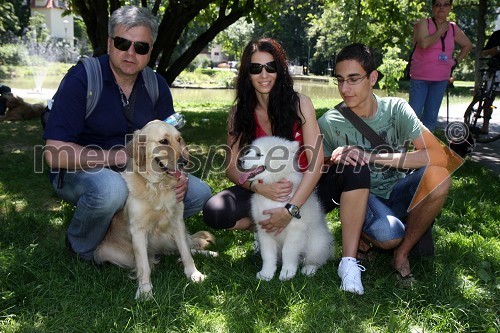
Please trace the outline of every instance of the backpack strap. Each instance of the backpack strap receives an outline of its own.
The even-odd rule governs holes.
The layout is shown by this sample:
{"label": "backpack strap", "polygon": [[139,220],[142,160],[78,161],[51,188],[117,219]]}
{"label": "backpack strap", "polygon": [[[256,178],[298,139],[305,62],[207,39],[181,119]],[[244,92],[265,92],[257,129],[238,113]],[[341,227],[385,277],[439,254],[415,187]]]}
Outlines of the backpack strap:
{"label": "backpack strap", "polygon": [[[84,66],[87,76],[87,87],[86,110],[85,120],[87,119],[93,112],[99,100],[103,87],[103,81],[101,67],[99,60],[95,57],[87,57],[79,60]],[[156,104],[159,97],[159,90],[157,78],[155,72],[149,67],[145,67],[142,72],[146,88],[153,104]],[[43,117],[42,123],[45,124],[48,119],[48,113]],[[49,111],[50,107],[48,107]]]}
{"label": "backpack strap", "polygon": [[102,76],[101,67],[98,58],[94,57],[87,58],[83,58],[79,61],[84,65],[86,71],[87,77],[87,91],[86,114],[86,120],[91,114],[96,106],[101,94],[103,86],[103,80]]}
{"label": "backpack strap", "polygon": [[369,140],[372,145],[372,148],[376,148],[379,150],[384,150],[388,152],[394,152],[394,149],[386,143],[386,141],[381,138],[379,134],[378,134],[346,105],[344,102],[342,102],[335,106],[335,108],[366,138]]}
{"label": "backpack strap", "polygon": [[159,97],[159,92],[158,81],[155,73],[150,67],[146,66],[142,71],[142,74],[145,85],[153,105],[155,105]]}

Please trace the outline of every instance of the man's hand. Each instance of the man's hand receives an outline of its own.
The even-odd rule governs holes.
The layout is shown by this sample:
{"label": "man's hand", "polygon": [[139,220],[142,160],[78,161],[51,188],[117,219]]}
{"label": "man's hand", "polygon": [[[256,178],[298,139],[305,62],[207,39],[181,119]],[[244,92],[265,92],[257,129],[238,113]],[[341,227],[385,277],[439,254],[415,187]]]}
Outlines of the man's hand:
{"label": "man's hand", "polygon": [[356,166],[357,165],[364,165],[369,163],[369,154],[368,154],[360,148],[356,146],[342,146],[344,147],[339,147],[334,150],[330,158],[330,161],[335,164],[340,164]]}
{"label": "man's hand", "polygon": [[181,202],[183,201],[188,188],[188,177],[186,173],[182,172],[180,177],[178,178],[177,183],[174,189],[176,196],[177,202]]}

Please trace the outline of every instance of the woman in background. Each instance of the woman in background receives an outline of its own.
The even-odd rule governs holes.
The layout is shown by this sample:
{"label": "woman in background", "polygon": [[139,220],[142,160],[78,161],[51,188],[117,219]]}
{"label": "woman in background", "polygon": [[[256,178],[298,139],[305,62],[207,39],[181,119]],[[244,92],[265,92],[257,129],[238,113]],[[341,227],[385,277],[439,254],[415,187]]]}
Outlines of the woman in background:
{"label": "woman in background", "polygon": [[[416,45],[411,61],[410,74],[410,92],[409,103],[425,126],[431,131],[435,130],[439,111],[445,91],[453,69],[465,58],[472,48],[472,44],[469,39],[459,27],[453,22],[448,21],[448,17],[451,11],[452,0],[432,0],[432,17],[420,20],[416,25],[414,31],[414,41]],[[453,55],[456,42],[460,47],[460,52],[455,56]]]}

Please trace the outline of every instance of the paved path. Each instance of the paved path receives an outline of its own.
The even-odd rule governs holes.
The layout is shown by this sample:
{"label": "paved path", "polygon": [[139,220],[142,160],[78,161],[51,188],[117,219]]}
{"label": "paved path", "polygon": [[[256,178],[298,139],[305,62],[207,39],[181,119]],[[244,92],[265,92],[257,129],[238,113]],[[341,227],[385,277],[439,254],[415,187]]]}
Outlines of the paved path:
{"label": "paved path", "polygon": [[[490,143],[477,143],[472,154],[471,159],[481,163],[493,171],[496,175],[500,175],[500,139]],[[449,106],[449,114],[447,113],[446,100],[446,96],[445,96],[438,118],[438,127],[443,129],[446,128],[447,120],[450,122],[456,121],[463,122],[463,115],[468,105],[469,104],[455,104]],[[494,105],[498,107],[493,113],[489,129],[490,133],[500,133],[500,97],[496,99]]]}

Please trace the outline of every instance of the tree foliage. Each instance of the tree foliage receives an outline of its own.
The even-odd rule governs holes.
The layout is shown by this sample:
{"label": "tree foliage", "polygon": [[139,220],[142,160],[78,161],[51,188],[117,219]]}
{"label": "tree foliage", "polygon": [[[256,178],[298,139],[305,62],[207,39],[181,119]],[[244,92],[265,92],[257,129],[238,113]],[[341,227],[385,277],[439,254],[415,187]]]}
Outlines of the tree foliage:
{"label": "tree foliage", "polygon": [[226,29],[216,36],[212,44],[217,44],[222,46],[222,50],[231,60],[231,58],[237,61],[241,58],[242,53],[246,45],[251,41],[254,36],[253,34],[254,26],[254,22],[247,22],[247,18],[241,17],[237,22]]}
{"label": "tree foliage", "polygon": [[[159,21],[159,34],[152,51],[150,64],[151,68],[157,65],[157,72],[164,76],[168,83],[172,82],[181,72],[219,33],[244,16],[251,15],[256,19],[263,19],[268,10],[279,6],[282,1],[250,0],[185,0],[181,1],[169,0],[157,0],[153,1],[143,0],[139,1],[128,1],[130,3],[151,8],[153,14],[157,16]],[[94,49],[94,55],[106,53],[108,15],[123,4],[117,0],[72,0],[75,12],[81,15],[86,24],[89,39]],[[190,33],[190,30],[195,30],[196,34]]]}
{"label": "tree foliage", "polygon": [[381,50],[385,47],[391,47],[398,46],[404,52],[411,48],[410,36],[412,36],[414,22],[422,16],[422,9],[424,1],[400,0],[329,0],[325,5],[323,14],[315,19],[309,31],[309,36],[317,36],[317,40],[315,57],[329,58],[335,56],[342,47],[350,43],[359,42],[366,44],[375,49]]}
{"label": "tree foliage", "polygon": [[2,14],[0,17],[0,34],[4,36],[8,32],[14,33],[20,30],[19,19],[15,12],[14,4],[10,1],[4,0],[0,0],[0,10]]}

